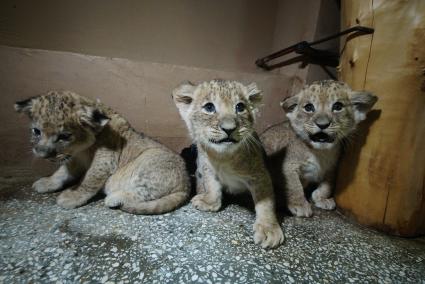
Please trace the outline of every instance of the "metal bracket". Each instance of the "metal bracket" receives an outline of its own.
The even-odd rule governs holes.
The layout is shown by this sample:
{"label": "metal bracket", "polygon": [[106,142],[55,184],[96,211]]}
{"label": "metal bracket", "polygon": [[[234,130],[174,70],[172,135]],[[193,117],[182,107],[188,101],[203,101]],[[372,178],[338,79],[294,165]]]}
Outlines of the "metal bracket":
{"label": "metal bracket", "polygon": [[[339,64],[339,53],[313,48],[312,46],[340,37],[347,34],[352,33],[349,37],[350,39],[361,35],[370,34],[374,32],[373,28],[361,26],[356,26],[316,41],[311,42],[303,41],[264,57],[257,59],[254,63],[259,67],[268,71],[298,62],[301,62],[301,68],[305,67],[309,64],[314,64],[319,65],[332,77],[334,77],[326,67],[337,67]],[[274,64],[269,64],[269,62],[275,59],[291,53],[294,52],[300,55]]]}

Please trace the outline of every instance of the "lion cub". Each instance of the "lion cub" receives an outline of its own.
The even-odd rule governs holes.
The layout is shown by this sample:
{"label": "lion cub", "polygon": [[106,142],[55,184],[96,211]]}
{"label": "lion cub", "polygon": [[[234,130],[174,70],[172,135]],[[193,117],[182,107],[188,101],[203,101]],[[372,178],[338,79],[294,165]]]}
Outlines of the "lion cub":
{"label": "lion cub", "polygon": [[157,142],[135,131],[122,116],[102,104],[68,91],[52,92],[15,103],[16,110],[27,114],[31,119],[31,141],[35,155],[60,164],[59,168],[52,176],[39,179],[32,186],[39,193],[52,192],[76,184],[76,188],[70,188],[62,192],[57,199],[58,205],[65,208],[74,208],[83,205],[100,190],[104,188],[106,194],[105,205],[109,207],[118,207],[127,212],[138,214],[158,214],[173,210],[187,200],[189,193],[189,182],[184,162],[179,156]]}
{"label": "lion cub", "polygon": [[218,211],[222,203],[222,191],[237,193],[249,190],[253,197],[257,217],[254,226],[254,242],[265,247],[275,247],[283,242],[283,233],[275,215],[274,195],[270,175],[266,169],[263,157],[263,149],[253,128],[254,118],[253,113],[261,99],[261,92],[254,83],[247,86],[235,81],[213,80],[196,85],[186,82],[172,92],[174,100],[194,142],[198,148],[197,171],[197,195],[192,199],[192,203],[197,209],[205,211]]}
{"label": "lion cub", "polygon": [[307,186],[318,185],[312,193],[311,198],[315,206],[329,211],[335,208],[335,202],[331,195],[331,187],[333,183],[335,169],[339,156],[342,142],[355,130],[358,123],[366,118],[367,113],[377,101],[377,97],[367,92],[359,92],[353,91],[344,83],[332,80],[316,81],[303,89],[297,94],[284,100],[281,104],[284,109],[289,120],[278,125],[272,126],[261,135],[261,140],[271,160],[278,161],[279,165],[272,165],[281,171],[280,175],[283,179],[277,181],[276,190],[285,190],[288,208],[294,215],[308,217],[312,215],[312,209],[310,204],[306,199],[304,192]]}

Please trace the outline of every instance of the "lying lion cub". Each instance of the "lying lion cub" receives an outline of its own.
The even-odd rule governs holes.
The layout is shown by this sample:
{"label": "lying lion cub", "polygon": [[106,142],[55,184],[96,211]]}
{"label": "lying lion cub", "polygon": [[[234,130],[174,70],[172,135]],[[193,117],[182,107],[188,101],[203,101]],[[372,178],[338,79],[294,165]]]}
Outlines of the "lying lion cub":
{"label": "lying lion cub", "polygon": [[263,159],[263,149],[257,137],[253,127],[254,119],[253,113],[262,96],[256,85],[252,84],[246,86],[236,81],[213,80],[196,86],[189,83],[183,84],[173,91],[173,97],[181,115],[187,126],[191,136],[198,149],[197,170],[197,195],[192,199],[192,203],[197,209],[205,211],[218,211],[222,203],[222,189],[234,194],[248,189],[254,200],[257,217],[254,226],[254,242],[265,247],[275,247],[283,242],[283,234],[275,214],[274,198],[271,180]]}
{"label": "lying lion cub", "polygon": [[273,160],[281,161],[279,165],[272,166],[279,169],[281,178],[276,186],[278,190],[285,190],[288,208],[294,215],[308,217],[312,215],[312,209],[304,194],[304,189],[311,184],[316,184],[317,188],[313,192],[311,198],[315,206],[329,211],[335,208],[335,202],[331,195],[331,185],[333,184],[335,168],[339,157],[342,141],[354,132],[358,123],[366,118],[368,112],[377,101],[377,97],[367,92],[359,92],[353,91],[344,83],[331,80],[315,82],[307,86],[296,95],[288,98],[281,103],[289,120],[278,125],[272,126],[261,135],[261,140],[269,157]]}
{"label": "lying lion cub", "polygon": [[65,208],[73,208],[81,206],[103,188],[107,196],[104,204],[109,207],[118,207],[127,212],[138,214],[157,214],[171,211],[186,201],[189,194],[189,182],[184,163],[181,157],[157,142],[135,131],[123,117],[105,105],[68,91],[52,92],[15,103],[15,110],[25,113],[31,118],[31,141],[35,155],[60,164],[59,168],[52,176],[39,179],[32,186],[39,193],[51,192],[66,188],[57,198],[57,204]]}

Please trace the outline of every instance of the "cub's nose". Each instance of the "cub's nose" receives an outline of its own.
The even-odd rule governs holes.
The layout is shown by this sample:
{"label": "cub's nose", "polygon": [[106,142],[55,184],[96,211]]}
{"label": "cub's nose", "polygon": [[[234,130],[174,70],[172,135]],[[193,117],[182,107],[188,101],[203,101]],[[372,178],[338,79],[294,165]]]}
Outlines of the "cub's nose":
{"label": "cub's nose", "polygon": [[233,133],[237,126],[235,120],[230,118],[226,118],[221,121],[220,126],[221,130],[222,130],[229,136]]}
{"label": "cub's nose", "polygon": [[233,133],[236,128],[225,128],[221,127],[222,130],[229,136]]}
{"label": "cub's nose", "polygon": [[320,124],[322,123],[316,123],[316,124],[319,128],[323,130],[324,129],[328,128],[330,124],[331,123],[326,123]]}
{"label": "cub's nose", "polygon": [[328,118],[324,116],[319,116],[321,117],[316,118],[315,123],[319,128],[323,130],[324,129],[328,128],[329,127],[331,123],[329,119],[330,118]]}
{"label": "cub's nose", "polygon": [[34,153],[38,156],[42,158],[51,158],[56,156],[57,154],[58,153],[54,150],[47,147],[39,146],[35,146],[34,149]]}

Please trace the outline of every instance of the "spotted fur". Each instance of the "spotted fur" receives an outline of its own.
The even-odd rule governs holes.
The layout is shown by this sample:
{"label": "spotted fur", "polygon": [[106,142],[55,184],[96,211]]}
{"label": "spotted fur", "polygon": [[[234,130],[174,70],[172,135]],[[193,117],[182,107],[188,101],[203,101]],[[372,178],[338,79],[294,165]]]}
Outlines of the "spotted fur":
{"label": "spotted fur", "polygon": [[269,128],[261,136],[261,140],[269,157],[274,163],[272,167],[278,170],[273,175],[277,192],[285,191],[288,208],[295,216],[312,216],[312,209],[304,194],[304,190],[311,185],[316,185],[311,197],[314,205],[320,208],[330,210],[335,208],[335,202],[331,195],[331,188],[334,178],[334,174],[342,143],[354,132],[359,122],[365,119],[368,112],[377,101],[377,97],[368,92],[354,92],[346,83],[330,80],[315,82],[305,87],[296,95],[288,98],[281,103],[289,120]]}
{"label": "spotted fur", "polygon": [[253,197],[257,214],[254,226],[254,241],[265,247],[275,247],[283,242],[283,234],[275,214],[274,196],[270,176],[265,166],[263,158],[263,149],[253,128],[255,112],[262,95],[256,84],[244,85],[238,82],[221,80],[213,80],[196,85],[186,82],[172,92],[174,100],[194,142],[198,149],[197,172],[197,195],[192,199],[192,203],[197,209],[205,211],[217,211],[221,208],[222,200],[222,191],[225,190],[231,193],[236,193],[248,190]]}
{"label": "spotted fur", "polygon": [[158,214],[173,210],[188,198],[189,185],[184,162],[179,156],[157,142],[135,131],[123,117],[103,104],[68,91],[54,91],[16,103],[15,110],[25,113],[31,118],[31,141],[35,155],[60,164],[59,168],[52,176],[39,179],[32,186],[39,193],[50,192],[68,188],[57,197],[57,203],[64,208],[73,208],[81,206],[103,188],[106,194],[105,205],[109,207],[118,207],[127,212],[138,214]]}

